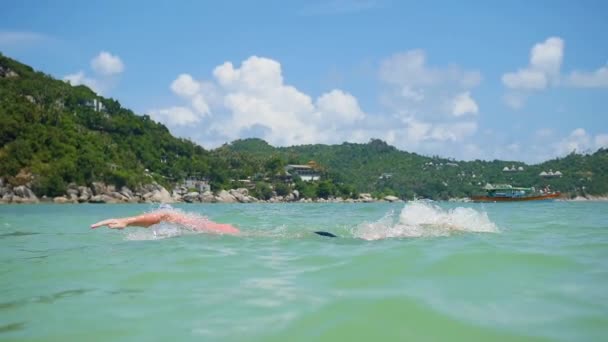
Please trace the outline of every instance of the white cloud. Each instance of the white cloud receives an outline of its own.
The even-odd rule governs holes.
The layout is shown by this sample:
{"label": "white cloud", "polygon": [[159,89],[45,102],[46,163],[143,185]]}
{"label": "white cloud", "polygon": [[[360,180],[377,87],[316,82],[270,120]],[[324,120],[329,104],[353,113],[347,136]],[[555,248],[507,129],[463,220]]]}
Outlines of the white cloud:
{"label": "white cloud", "polygon": [[0,31],[0,47],[4,47],[24,45],[38,43],[47,39],[47,36],[37,33],[33,32],[21,31]]}
{"label": "white cloud", "polygon": [[529,66],[514,72],[506,73],[502,76],[502,80],[505,86],[512,89],[533,90],[545,89],[551,82],[558,82],[564,51],[564,41],[558,37],[550,37],[543,42],[535,44],[531,50]]}
{"label": "white cloud", "polygon": [[578,71],[574,71],[568,76],[567,80],[567,84],[574,87],[588,88],[601,87],[608,87],[608,65],[601,67],[595,71],[591,72]]}
{"label": "white cloud", "polygon": [[564,40],[558,37],[550,37],[542,43],[538,43],[531,49],[530,66],[531,69],[541,71],[547,75],[552,76],[557,76],[559,75],[564,53]]}
{"label": "white cloud", "polygon": [[69,83],[73,86],[81,85],[85,85],[97,93],[101,93],[100,86],[96,80],[91,78],[88,78],[82,70],[78,72],[73,74],[69,74],[64,76],[63,80]]}
{"label": "white cloud", "polygon": [[148,113],[150,117],[157,121],[165,124],[169,126],[185,126],[197,123],[201,121],[201,116],[197,114],[190,109],[186,107],[172,107],[164,109],[153,110]]}
{"label": "white cloud", "polygon": [[568,154],[572,152],[583,153],[589,152],[592,147],[591,142],[592,139],[583,128],[577,128],[571,132],[569,136],[560,141],[555,144],[555,151],[556,155],[564,155]]}
{"label": "white cloud", "polygon": [[95,72],[101,75],[106,76],[118,74],[122,73],[124,70],[124,65],[121,59],[117,56],[110,53],[106,51],[101,51],[91,62],[91,66]]}
{"label": "white cloud", "polygon": [[380,69],[380,78],[385,82],[403,87],[407,87],[411,91],[417,91],[419,87],[435,86],[445,85],[447,83],[465,88],[471,88],[477,86],[481,81],[481,74],[477,71],[465,71],[456,66],[449,66],[445,68],[434,68],[426,65],[426,54],[423,50],[418,49],[396,54],[382,61]]}
{"label": "white cloud", "polygon": [[86,75],[82,70],[76,73],[64,76],[63,80],[73,85],[85,85],[92,89],[96,93],[101,94],[111,88],[115,83],[116,79],[114,76],[120,73],[124,70],[124,66],[119,57],[103,51],[91,60],[91,66],[98,75],[99,76],[94,78]]}
{"label": "white cloud", "polygon": [[423,90],[419,89],[420,90],[415,90],[411,87],[406,85],[405,87],[404,85],[401,91],[401,95],[405,98],[416,102],[424,101],[424,94]]}
{"label": "white cloud", "polygon": [[[361,109],[356,98],[343,90],[335,89],[321,95],[316,100],[292,86],[284,83],[280,62],[268,58],[253,56],[242,62],[241,67],[236,67],[230,62],[226,62],[213,69],[213,81],[198,81],[188,74],[180,74],[171,85],[171,90],[177,95],[189,101],[190,113],[200,119],[213,115],[213,119],[203,125],[206,132],[213,133],[216,142],[218,134],[228,140],[250,136],[260,137],[275,145],[287,145],[322,142],[337,142],[341,139],[346,139],[350,132],[346,128],[365,118],[365,113]],[[208,145],[206,141],[200,141],[203,145]]]}
{"label": "white cloud", "polygon": [[507,73],[502,76],[502,80],[505,86],[509,88],[516,89],[532,90],[545,89],[548,84],[548,80],[546,74],[541,71],[532,69],[521,69],[516,72],[511,73]]}
{"label": "white cloud", "polygon": [[201,87],[200,83],[194,80],[191,75],[187,74],[180,74],[177,79],[172,82],[171,86],[171,90],[176,94],[183,97],[190,98],[196,95],[200,91]]}
{"label": "white cloud", "polygon": [[428,65],[426,54],[423,50],[412,50],[396,54],[380,62],[379,78],[384,83],[386,90],[381,96],[383,104],[399,119],[402,126],[391,126],[391,128],[398,128],[401,133],[395,138],[398,147],[416,150],[422,153],[438,153],[454,142],[463,143],[477,131],[477,123],[472,119],[463,119],[479,113],[479,107],[472,95],[471,89],[479,85],[482,77],[478,71],[472,70],[465,70],[453,64],[444,67]]}
{"label": "white cloud", "polygon": [[467,114],[478,114],[478,106],[476,102],[471,98],[469,90],[456,96],[453,101],[453,105],[452,114],[455,116],[461,116]]}
{"label": "white cloud", "polygon": [[597,134],[594,140],[596,149],[603,148],[608,148],[608,134]]}
{"label": "white cloud", "polygon": [[507,93],[503,98],[506,104],[513,108],[518,109],[523,106],[526,95],[534,91],[543,90],[551,86],[560,86],[586,88],[591,88],[608,87],[608,65],[603,66],[594,71],[573,71],[568,76],[562,75],[561,68],[564,56],[565,43],[563,39],[559,37],[550,37],[543,42],[535,44],[531,49],[529,65],[514,72],[507,72],[502,75],[502,81],[505,86],[513,91],[519,91],[519,93]]}
{"label": "white cloud", "polygon": [[321,120],[329,120],[333,122],[346,123],[351,123],[364,118],[365,114],[360,108],[357,100],[355,97],[340,90],[335,89],[330,92],[324,94],[316,100],[317,109],[321,114]]}
{"label": "white cloud", "polygon": [[463,141],[463,139],[471,135],[476,132],[477,128],[477,123],[472,121],[467,121],[465,122],[459,122],[448,124],[439,124],[434,126],[431,131],[429,137],[432,139],[440,141],[459,142]]}

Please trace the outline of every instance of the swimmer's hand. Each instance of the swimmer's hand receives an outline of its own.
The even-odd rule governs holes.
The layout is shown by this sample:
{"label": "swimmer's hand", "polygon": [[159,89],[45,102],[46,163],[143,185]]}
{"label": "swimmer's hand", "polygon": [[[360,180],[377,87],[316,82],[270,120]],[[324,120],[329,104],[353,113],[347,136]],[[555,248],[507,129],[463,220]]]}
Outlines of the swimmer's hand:
{"label": "swimmer's hand", "polygon": [[101,221],[92,225],[91,224],[91,229],[94,229],[99,227],[106,226],[111,229],[124,229],[128,224],[127,220],[125,219],[107,219],[102,221]]}

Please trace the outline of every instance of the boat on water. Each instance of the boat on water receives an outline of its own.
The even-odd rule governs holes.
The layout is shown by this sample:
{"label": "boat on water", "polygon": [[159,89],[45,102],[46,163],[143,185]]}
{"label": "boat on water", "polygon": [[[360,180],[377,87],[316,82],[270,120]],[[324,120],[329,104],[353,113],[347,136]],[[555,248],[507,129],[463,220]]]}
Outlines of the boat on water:
{"label": "boat on water", "polygon": [[486,195],[472,196],[471,200],[475,202],[503,202],[526,201],[551,200],[558,198],[561,195],[559,191],[551,191],[547,189],[545,190],[537,191],[533,188],[516,187],[506,184],[500,184],[494,185],[490,184],[486,184],[483,189],[486,191]]}

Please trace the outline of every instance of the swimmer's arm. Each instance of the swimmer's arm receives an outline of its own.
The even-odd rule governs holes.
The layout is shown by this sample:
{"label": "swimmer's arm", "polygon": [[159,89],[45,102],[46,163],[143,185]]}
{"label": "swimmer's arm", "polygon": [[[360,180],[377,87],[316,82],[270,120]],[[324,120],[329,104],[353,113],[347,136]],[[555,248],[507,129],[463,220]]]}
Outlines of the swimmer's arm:
{"label": "swimmer's arm", "polygon": [[111,229],[123,229],[129,226],[137,226],[146,228],[152,225],[160,223],[162,221],[176,221],[171,213],[167,212],[157,211],[136,216],[123,218],[111,219],[104,220],[91,225],[92,229],[104,226],[106,226]]}

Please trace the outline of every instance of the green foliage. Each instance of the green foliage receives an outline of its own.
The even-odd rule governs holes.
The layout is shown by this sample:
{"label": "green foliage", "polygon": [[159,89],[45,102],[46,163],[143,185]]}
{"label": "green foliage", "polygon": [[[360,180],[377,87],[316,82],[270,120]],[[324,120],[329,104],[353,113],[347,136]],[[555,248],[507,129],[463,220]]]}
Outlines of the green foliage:
{"label": "green foliage", "polygon": [[253,192],[254,196],[255,197],[262,200],[267,200],[271,198],[273,194],[273,191],[271,187],[268,183],[264,182],[257,182],[255,187],[255,191]]}
{"label": "green foliage", "polygon": [[277,195],[282,196],[287,196],[291,191],[290,187],[285,183],[284,182],[274,183],[274,188]]}
{"label": "green foliage", "polygon": [[[272,183],[276,194],[285,196],[292,190],[284,171],[285,164],[305,164],[313,159],[318,165],[323,180],[314,182],[303,182],[296,176],[293,181],[302,198],[326,198],[335,196],[356,198],[360,192],[369,192],[378,197],[393,195],[405,199],[420,197],[436,199],[470,196],[478,192],[485,183],[507,183],[517,186],[550,187],[572,195],[608,194],[608,150],[602,148],[593,154],[572,154],[536,165],[529,165],[513,161],[480,161],[458,162],[444,158],[423,156],[398,150],[381,140],[373,139],[367,144],[344,143],[340,145],[306,145],[276,148],[259,139],[238,140],[211,151],[207,151],[189,140],[173,137],[165,126],[122,107],[118,101],[101,97],[85,86],[71,86],[0,54],[0,67],[16,72],[17,77],[0,77],[0,177],[11,179],[24,170],[32,174],[34,191],[39,195],[62,195],[69,183],[84,185],[101,180],[120,186],[133,186],[154,180],[168,187],[189,177],[209,180],[213,191],[239,186],[246,179],[257,182],[252,194],[266,200],[272,195]],[[541,178],[538,173],[551,170],[563,172],[562,178]],[[523,172],[502,172],[505,166],[524,167]],[[106,109],[97,112],[92,105],[93,101],[100,101]]]}

